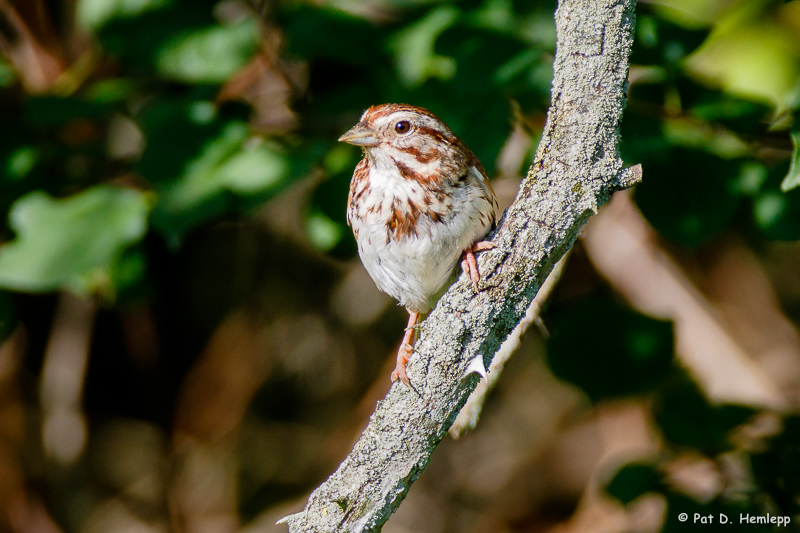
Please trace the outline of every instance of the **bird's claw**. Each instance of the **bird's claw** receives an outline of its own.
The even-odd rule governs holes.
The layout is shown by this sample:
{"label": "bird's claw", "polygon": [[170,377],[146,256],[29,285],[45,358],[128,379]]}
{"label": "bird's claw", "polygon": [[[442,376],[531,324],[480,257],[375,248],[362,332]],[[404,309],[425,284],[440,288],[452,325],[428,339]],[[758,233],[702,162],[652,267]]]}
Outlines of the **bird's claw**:
{"label": "bird's claw", "polygon": [[402,343],[398,351],[396,367],[395,368],[391,375],[391,381],[395,383],[398,379],[411,389],[411,385],[406,370],[406,366],[414,348],[409,343]]}
{"label": "bird's claw", "polygon": [[464,252],[464,258],[461,263],[461,268],[470,278],[476,291],[479,290],[478,285],[480,277],[476,260],[474,253],[482,251],[489,250],[496,248],[495,244],[489,241],[480,241],[467,248]]}
{"label": "bird's claw", "polygon": [[471,249],[474,252],[489,250],[493,249],[497,247],[495,244],[490,241],[479,241],[472,246]]}

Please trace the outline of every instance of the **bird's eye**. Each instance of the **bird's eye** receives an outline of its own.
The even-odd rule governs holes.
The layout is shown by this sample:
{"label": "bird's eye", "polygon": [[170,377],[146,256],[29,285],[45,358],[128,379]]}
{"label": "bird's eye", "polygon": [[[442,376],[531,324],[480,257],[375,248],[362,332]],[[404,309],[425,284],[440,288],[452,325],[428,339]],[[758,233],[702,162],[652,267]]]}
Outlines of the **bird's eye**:
{"label": "bird's eye", "polygon": [[398,122],[395,126],[395,131],[400,134],[404,134],[409,132],[411,128],[410,123],[407,121],[400,121],[402,122]]}

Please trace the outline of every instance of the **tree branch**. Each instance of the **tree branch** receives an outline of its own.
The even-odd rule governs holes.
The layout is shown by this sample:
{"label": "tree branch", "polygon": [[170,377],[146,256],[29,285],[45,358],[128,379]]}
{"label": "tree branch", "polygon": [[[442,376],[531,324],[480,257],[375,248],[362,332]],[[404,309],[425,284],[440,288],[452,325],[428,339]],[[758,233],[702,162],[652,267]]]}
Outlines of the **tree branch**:
{"label": "tree branch", "polygon": [[505,365],[514,353],[520,348],[523,336],[531,325],[538,324],[542,329],[543,333],[546,333],[540,317],[542,307],[556,286],[564,269],[569,253],[568,251],[556,265],[546,279],[528,308],[524,316],[504,341],[493,357],[490,365],[487,370],[487,376],[477,384],[476,388],[470,395],[466,403],[461,409],[449,431],[450,435],[454,438],[459,438],[476,427],[480,417],[483,406],[489,394],[497,384],[502,373]]}
{"label": "tree branch", "polygon": [[562,0],[556,13],[557,41],[551,107],[536,157],[515,201],[491,239],[498,248],[481,254],[479,267],[483,277],[478,294],[464,275],[448,290],[423,324],[408,370],[415,391],[396,383],[375,411],[356,445],[334,474],[312,493],[304,511],[285,518],[291,532],[377,532],[400,504],[412,484],[428,464],[432,453],[448,430],[480,378],[464,373],[475,356],[482,356],[485,366],[522,317],[553,267],[573,243],[583,225],[614,192],[628,187],[641,180],[641,167],[623,170],[618,150],[619,127],[626,98],[629,53],[633,38],[635,0]]}

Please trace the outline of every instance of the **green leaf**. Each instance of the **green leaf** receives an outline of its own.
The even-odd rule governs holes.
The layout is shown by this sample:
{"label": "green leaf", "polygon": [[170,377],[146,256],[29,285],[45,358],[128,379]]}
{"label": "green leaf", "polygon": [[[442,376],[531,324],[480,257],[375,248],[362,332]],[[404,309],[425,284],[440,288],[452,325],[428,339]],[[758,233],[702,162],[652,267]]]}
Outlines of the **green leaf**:
{"label": "green leaf", "polygon": [[316,188],[311,198],[310,212],[318,211],[339,225],[346,225],[346,206],[349,193],[350,183],[354,170],[362,155],[361,150],[354,150],[349,146],[342,145],[334,147],[325,154],[322,162],[324,167],[328,172],[326,179],[322,180]]}
{"label": "green leaf", "polygon": [[124,249],[142,238],[147,228],[148,207],[144,194],[138,191],[111,186],[97,186],[65,199],[55,199],[43,192],[36,191],[16,201],[12,206],[9,225],[17,234],[15,239],[0,247],[0,287],[15,291],[42,292],[66,289],[83,296],[96,291],[106,292],[111,288],[109,284],[109,272]]}
{"label": "green leaf", "polygon": [[[555,50],[556,42],[556,29],[553,14],[557,8],[557,0],[541,0],[533,4],[528,0],[514,0],[519,35],[534,47],[544,50],[552,54]],[[530,12],[521,16],[522,11],[533,8]]]}
{"label": "green leaf", "polygon": [[224,83],[250,60],[257,49],[260,37],[259,23],[254,19],[248,18],[235,24],[197,29],[188,33],[177,35],[167,40],[156,53],[155,62],[157,69],[165,78],[190,83]]}
{"label": "green leaf", "polygon": [[661,475],[652,463],[630,463],[622,467],[607,484],[605,488],[606,492],[617,499],[622,503],[626,505],[645,493],[659,490],[662,486],[661,481]]}
{"label": "green leaf", "polygon": [[29,192],[43,187],[45,181],[52,183],[54,181],[47,171],[48,164],[52,164],[54,152],[52,143],[33,132],[26,121],[22,117],[20,106],[7,106],[3,113],[0,134],[0,219],[6,220],[12,203],[21,196]]}
{"label": "green leaf", "polygon": [[40,156],[39,150],[31,146],[24,146],[16,149],[9,155],[4,173],[7,178],[14,181],[22,179],[30,173],[36,165]]}
{"label": "green leaf", "polygon": [[768,178],[768,172],[766,168],[762,163],[754,161],[750,161],[742,164],[740,171],[738,180],[736,182],[736,189],[742,196],[756,196]]}
{"label": "green leaf", "polygon": [[643,15],[637,19],[637,38],[634,43],[631,59],[632,63],[642,65],[658,64],[665,65],[675,64],[688,55],[702,44],[708,35],[708,30],[694,30],[683,28],[665,20]]}
{"label": "green leaf", "polygon": [[[436,50],[443,55],[454,58],[458,66],[451,84],[452,90],[464,93],[485,93],[497,87],[507,86],[519,79],[524,83],[528,82],[527,76],[541,55],[538,51],[530,49],[529,45],[509,35],[486,29],[478,29],[459,23],[447,29],[436,41]],[[474,83],[477,79],[486,80],[482,84]]]}
{"label": "green leaf", "polygon": [[753,217],[756,224],[759,228],[769,239],[783,241],[795,240],[800,239],[800,189],[796,188],[782,193],[779,184],[787,174],[788,164],[784,163],[773,168],[769,173],[767,180],[753,202]]}
{"label": "green leaf", "polygon": [[[791,137],[793,145],[793,152],[791,160],[791,164],[788,172],[781,184],[781,191],[786,192],[792,190],[800,185],[800,123],[793,128],[791,133]],[[800,122],[800,118],[797,120]]]}
{"label": "green leaf", "polygon": [[301,155],[297,161],[286,155],[284,146],[252,135],[246,121],[249,109],[239,104],[225,104],[219,108],[207,100],[163,99],[142,111],[138,119],[148,141],[137,171],[156,187],[159,197],[152,218],[153,225],[164,235],[173,246],[177,246],[185,233],[200,223],[234,210],[244,211],[268,199],[292,178],[307,171],[318,156]]}
{"label": "green leaf", "polygon": [[434,50],[434,44],[441,33],[454,24],[461,12],[453,6],[441,6],[429,12],[426,16],[407,27],[392,38],[390,46],[394,53],[400,79],[409,87],[417,87],[430,78],[445,80],[452,78],[456,71],[456,62],[452,58],[436,54]]}
{"label": "green leaf", "polygon": [[673,339],[672,324],[641,315],[606,298],[596,298],[573,304],[553,316],[549,323],[553,335],[548,342],[547,359],[554,374],[583,388],[593,400],[643,392],[658,384],[669,371],[673,357]]}
{"label": "green leaf", "polygon": [[232,193],[245,196],[274,192],[289,179],[290,164],[282,149],[277,145],[258,138],[251,137],[248,125],[244,122],[232,121],[223,128],[219,136],[209,141],[195,158],[187,163],[179,179],[163,186],[160,190],[159,199],[154,212],[154,224],[165,233],[174,245],[186,231],[199,222],[226,211],[228,203],[223,193]]}
{"label": "green leaf", "polygon": [[319,212],[311,212],[306,219],[306,232],[312,245],[319,250],[325,252],[332,250],[339,242],[346,228]]}
{"label": "green leaf", "polygon": [[163,98],[143,110],[138,119],[147,139],[146,147],[141,160],[137,166],[137,171],[152,183],[159,184],[179,179],[184,172],[187,162],[197,157],[203,147],[219,136],[225,125],[232,121],[245,121],[249,110],[239,106],[225,106],[218,110],[213,102],[205,100],[180,100]]}
{"label": "green leaf", "polygon": [[685,75],[678,75],[675,80],[675,87],[678,91],[681,105],[690,115],[703,121],[718,123],[739,134],[749,135],[766,129],[773,109],[763,103],[747,100],[716,89],[710,88]]}
{"label": "green leaf", "polygon": [[76,21],[80,27],[94,30],[98,29],[110,21],[119,18],[132,18],[145,12],[163,7],[172,4],[171,0],[78,0],[76,8]]}
{"label": "green leaf", "polygon": [[220,26],[214,19],[210,10],[199,9],[182,3],[162,9],[151,10],[132,18],[116,18],[106,23],[97,33],[105,53],[116,59],[129,69],[133,67],[136,75],[156,70],[157,59],[166,47],[173,46],[180,42],[182,38]]}
{"label": "green leaf", "polygon": [[102,104],[120,102],[126,100],[134,94],[136,88],[136,84],[132,79],[124,78],[116,78],[114,79],[107,79],[98,81],[87,88],[85,94],[88,100],[94,102]]}

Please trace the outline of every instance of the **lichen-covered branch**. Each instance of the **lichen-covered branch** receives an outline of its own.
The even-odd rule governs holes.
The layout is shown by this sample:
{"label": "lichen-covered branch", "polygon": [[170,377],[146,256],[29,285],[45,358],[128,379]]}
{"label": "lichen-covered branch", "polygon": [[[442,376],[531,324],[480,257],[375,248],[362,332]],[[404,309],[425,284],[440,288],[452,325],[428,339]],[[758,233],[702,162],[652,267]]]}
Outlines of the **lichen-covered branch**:
{"label": "lichen-covered branch", "polygon": [[561,0],[556,14],[557,42],[551,107],[536,157],[515,201],[491,238],[498,248],[481,254],[479,263],[482,279],[477,293],[464,275],[452,286],[423,323],[408,370],[415,391],[396,383],[376,410],[354,448],[328,480],[312,493],[304,510],[285,519],[291,532],[377,532],[400,504],[478,382],[478,375],[463,375],[473,357],[482,356],[486,365],[522,317],[553,267],[573,243],[580,229],[614,191],[629,187],[641,179],[641,168],[623,169],[618,150],[619,127],[626,98],[629,53],[633,38],[635,0]]}
{"label": "lichen-covered branch", "polygon": [[487,370],[486,379],[482,379],[471,394],[449,430],[449,434],[454,438],[459,438],[476,427],[484,404],[489,394],[498,382],[505,365],[513,354],[520,348],[523,336],[531,325],[536,324],[544,328],[540,316],[542,307],[547,300],[557,284],[569,256],[567,252],[555,266],[539,290],[529,306],[525,314],[514,329],[503,342],[492,358],[491,363]]}

